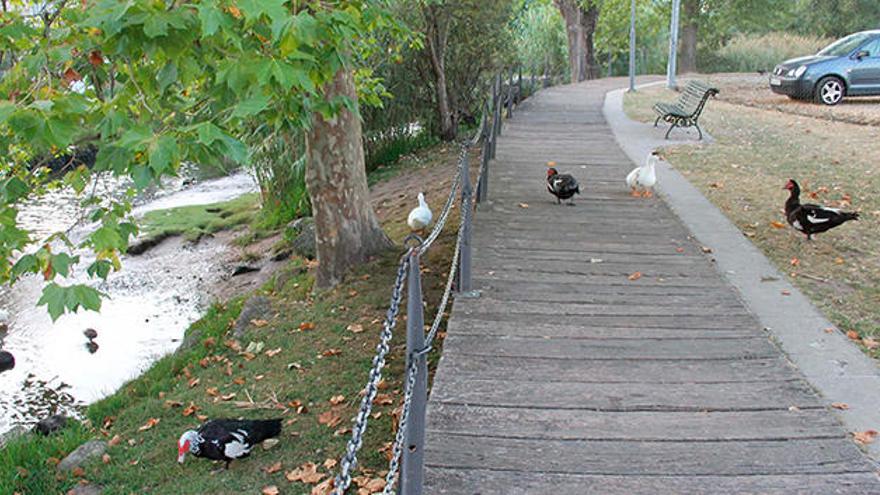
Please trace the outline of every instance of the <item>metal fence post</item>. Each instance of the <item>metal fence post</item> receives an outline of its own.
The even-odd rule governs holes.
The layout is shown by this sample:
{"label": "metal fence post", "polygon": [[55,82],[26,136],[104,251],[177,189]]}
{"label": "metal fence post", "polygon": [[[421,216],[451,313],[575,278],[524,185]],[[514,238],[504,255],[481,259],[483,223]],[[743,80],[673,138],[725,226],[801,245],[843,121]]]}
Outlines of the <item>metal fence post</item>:
{"label": "metal fence post", "polygon": [[[494,130],[487,125],[484,129],[483,148],[483,152],[481,156],[481,162],[479,182],[477,190],[477,204],[486,201],[488,184],[488,173],[489,163],[494,153],[495,145]],[[493,113],[493,128],[494,126],[494,111]],[[487,114],[487,119],[489,118]]]}
{"label": "metal fence post", "polygon": [[507,117],[509,118],[513,117],[514,99],[516,96],[514,92],[514,83],[513,79],[514,75],[514,69],[512,66],[509,70],[507,97]]}
{"label": "metal fence post", "polygon": [[411,253],[407,284],[408,288],[407,313],[407,370],[409,368],[411,360],[415,359],[417,368],[412,400],[406,426],[405,441],[402,457],[400,495],[419,495],[423,494],[425,431],[425,416],[427,397],[427,374],[426,355],[423,351],[425,336],[420,264],[418,251]]}
{"label": "metal fence post", "polygon": [[[503,107],[502,92],[502,76],[499,71],[495,79],[495,93],[498,97],[493,102],[495,105],[494,112],[495,126],[494,124],[495,132],[495,137],[502,135],[502,124],[501,111]],[[492,157],[495,157],[494,145]]]}
{"label": "metal fence post", "polygon": [[[472,187],[470,179],[469,166],[469,158],[466,152],[463,157],[464,162],[462,166],[461,189],[461,215],[462,229],[461,250],[459,256],[458,285],[457,285],[459,293],[464,293],[471,290],[471,228],[472,198]],[[485,124],[485,114],[483,118]]]}
{"label": "metal fence post", "polygon": [[522,66],[518,64],[517,68],[517,72],[518,76],[517,81],[518,90],[517,95],[517,103],[521,102],[524,98],[523,94],[522,73]]}

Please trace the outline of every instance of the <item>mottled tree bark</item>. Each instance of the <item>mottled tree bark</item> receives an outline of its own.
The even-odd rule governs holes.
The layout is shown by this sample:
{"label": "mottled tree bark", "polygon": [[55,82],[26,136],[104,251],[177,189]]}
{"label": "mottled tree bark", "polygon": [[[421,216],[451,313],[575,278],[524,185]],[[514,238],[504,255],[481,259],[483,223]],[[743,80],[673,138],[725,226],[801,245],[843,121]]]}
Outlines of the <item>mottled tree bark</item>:
{"label": "mottled tree bark", "polygon": [[[323,289],[340,283],[351,267],[364,262],[392,245],[380,226],[371,206],[366,176],[362,140],[362,126],[359,116],[344,108],[334,118],[326,119],[316,112],[313,116],[311,128],[307,135],[307,159],[306,184],[311,200],[316,232],[316,250],[319,264],[316,279],[316,286]],[[352,75],[347,69],[341,69],[324,89],[327,100],[340,96],[348,97],[356,101],[356,93]]]}
{"label": "mottled tree bark", "polygon": [[446,76],[446,68],[445,61],[450,19],[447,5],[427,4],[422,7],[425,20],[426,31],[425,35],[426,47],[434,79],[435,96],[438,114],[439,134],[442,140],[451,141],[455,139],[457,132],[457,126],[453,114]]}
{"label": "mottled tree bark", "polygon": [[682,0],[682,14],[683,25],[681,29],[681,36],[679,66],[680,73],[697,72],[697,53],[698,31],[700,12],[700,0]]}
{"label": "mottled tree bark", "polygon": [[599,13],[599,8],[594,2],[590,2],[589,7],[584,8],[578,0],[553,0],[566,23],[570,69],[570,81],[574,83],[589,79],[599,78],[599,68],[596,61],[593,37],[596,29]]}

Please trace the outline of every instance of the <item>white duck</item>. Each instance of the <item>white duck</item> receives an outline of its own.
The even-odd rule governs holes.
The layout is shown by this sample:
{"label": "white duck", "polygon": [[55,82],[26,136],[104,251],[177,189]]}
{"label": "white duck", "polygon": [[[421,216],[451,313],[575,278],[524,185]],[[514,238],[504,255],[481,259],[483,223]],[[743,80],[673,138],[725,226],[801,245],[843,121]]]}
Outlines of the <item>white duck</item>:
{"label": "white duck", "polygon": [[[652,189],[656,182],[656,177],[655,166],[660,157],[658,151],[653,151],[648,156],[644,165],[635,168],[626,176],[626,184],[631,188],[633,196],[637,196],[652,197]],[[639,192],[640,188],[644,192]]]}
{"label": "white duck", "polygon": [[432,213],[428,205],[425,200],[424,194],[420,192],[418,195],[419,206],[413,209],[409,214],[407,222],[410,227],[413,231],[420,231],[429,226],[432,220]]}

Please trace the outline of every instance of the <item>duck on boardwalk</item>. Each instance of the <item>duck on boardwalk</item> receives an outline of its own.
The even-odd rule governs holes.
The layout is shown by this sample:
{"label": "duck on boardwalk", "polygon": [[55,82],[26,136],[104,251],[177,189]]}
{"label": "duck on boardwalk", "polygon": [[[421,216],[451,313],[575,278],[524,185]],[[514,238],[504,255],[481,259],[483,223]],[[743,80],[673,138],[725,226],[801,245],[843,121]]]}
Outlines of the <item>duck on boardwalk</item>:
{"label": "duck on boardwalk", "polygon": [[807,236],[807,240],[811,240],[813,234],[824,232],[851,220],[859,220],[859,212],[844,212],[839,209],[813,204],[801,204],[799,200],[800,188],[796,181],[790,179],[783,188],[790,190],[790,195],[785,204],[785,213],[787,222],[794,228]]}
{"label": "duck on boardwalk", "polygon": [[561,204],[561,200],[569,200],[569,206],[574,204],[572,199],[575,194],[580,194],[579,185],[576,179],[572,176],[568,174],[559,174],[555,168],[551,167],[547,169],[547,190],[557,198],[557,204]]}
{"label": "duck on boardwalk", "polygon": [[407,221],[410,228],[414,231],[421,231],[428,227],[432,220],[432,213],[425,199],[424,195],[421,191],[418,195],[419,206],[413,209],[409,214]]}
{"label": "duck on boardwalk", "polygon": [[651,197],[653,194],[653,187],[656,183],[656,177],[655,166],[660,157],[658,151],[652,151],[648,156],[645,163],[641,166],[635,168],[626,176],[626,183],[631,189],[633,197]]}
{"label": "duck on boardwalk", "polygon": [[196,430],[189,430],[183,433],[178,442],[178,462],[182,464],[187,453],[191,453],[196,457],[224,461],[227,470],[231,461],[247,457],[255,446],[267,439],[278,436],[282,428],[282,418],[265,420],[247,420],[217,419],[209,421],[201,426]]}

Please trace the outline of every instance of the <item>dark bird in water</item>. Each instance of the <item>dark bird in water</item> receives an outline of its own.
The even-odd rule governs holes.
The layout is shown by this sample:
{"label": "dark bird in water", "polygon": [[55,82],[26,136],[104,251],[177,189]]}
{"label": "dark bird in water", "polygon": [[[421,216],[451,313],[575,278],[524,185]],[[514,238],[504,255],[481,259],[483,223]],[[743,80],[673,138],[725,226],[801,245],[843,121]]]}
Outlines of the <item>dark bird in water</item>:
{"label": "dark bird in water", "polygon": [[6,351],[0,351],[0,373],[13,369],[15,366],[15,361],[14,357],[10,352]]}
{"label": "dark bird in water", "polygon": [[90,340],[91,341],[95,339],[98,335],[97,331],[95,329],[91,328],[87,328],[87,329],[83,331],[84,336]]}
{"label": "dark bird in water", "polygon": [[191,453],[195,456],[215,460],[224,461],[227,470],[232,460],[247,457],[255,446],[267,439],[275,437],[281,433],[281,418],[265,420],[242,420],[220,419],[211,420],[204,424],[197,430],[189,430],[183,433],[178,442],[178,463],[184,463],[186,453]]}
{"label": "dark bird in water", "polygon": [[92,341],[88,341],[85,345],[87,349],[90,354],[93,354],[97,352],[99,348],[99,346],[96,342]]}
{"label": "dark bird in water", "polygon": [[799,200],[800,188],[796,181],[790,179],[783,188],[790,190],[790,195],[785,204],[785,213],[787,221],[793,228],[805,234],[810,241],[813,234],[824,232],[851,220],[859,220],[859,212],[846,212],[839,209],[813,204],[801,204]]}
{"label": "dark bird in water", "polygon": [[[561,204],[561,200],[570,200],[576,194],[580,194],[579,185],[577,181],[573,176],[566,174],[559,174],[557,170],[551,167],[547,171],[547,188],[550,193],[557,197],[557,204]],[[572,199],[569,204],[574,204]]]}

